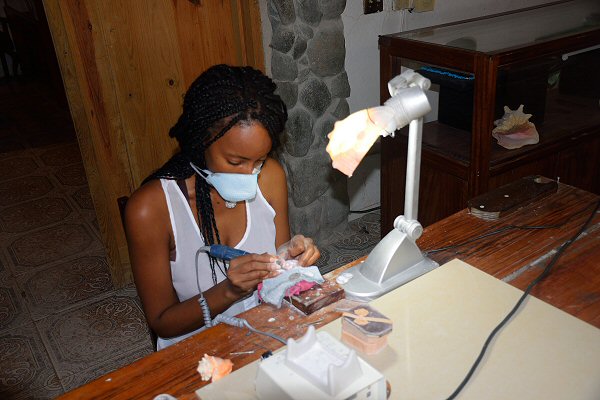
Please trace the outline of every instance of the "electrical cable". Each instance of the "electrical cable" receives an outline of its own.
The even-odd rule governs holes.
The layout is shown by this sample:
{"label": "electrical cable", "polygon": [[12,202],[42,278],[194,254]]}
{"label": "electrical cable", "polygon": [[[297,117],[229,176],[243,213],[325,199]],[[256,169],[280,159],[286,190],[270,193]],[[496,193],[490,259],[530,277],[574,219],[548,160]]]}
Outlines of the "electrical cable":
{"label": "electrical cable", "polygon": [[563,226],[569,222],[575,217],[580,214],[586,211],[590,206],[588,206],[581,210],[577,212],[565,219],[565,221],[559,224],[551,225],[530,226],[526,225],[522,226],[518,225],[508,225],[493,231],[482,234],[478,236],[473,237],[463,242],[456,244],[450,245],[440,248],[435,249],[427,250],[423,252],[425,256],[432,254],[455,248],[460,247],[487,237],[492,236],[511,230],[515,229],[524,230],[531,230],[548,229],[559,228]]}
{"label": "electrical cable", "polygon": [[515,305],[502,321],[494,328],[486,340],[478,356],[463,380],[451,395],[446,399],[449,400],[454,399],[466,385],[472,376],[486,352],[488,347],[495,336],[502,328],[513,316],[529,294],[532,289],[549,274],[552,268],[563,253],[587,228],[600,207],[600,201],[598,201],[593,211],[586,221],[581,227],[577,233],[564,243],[561,246],[556,252],[551,260],[544,269],[528,286]]}
{"label": "electrical cable", "polygon": [[198,298],[198,302],[202,310],[204,322],[204,327],[212,327],[212,322],[210,309],[206,299],[203,295],[200,285],[199,276],[199,272],[198,257],[203,248],[199,248],[196,253],[195,258],[195,265],[196,281],[199,292],[200,297]]}
{"label": "electrical cable", "polygon": [[275,334],[269,332],[261,331],[253,327],[249,324],[247,320],[241,318],[226,316],[222,314],[218,314],[213,321],[214,326],[215,325],[221,322],[233,326],[241,328],[247,328],[252,332],[270,337],[286,345],[287,344],[286,340],[279,336]]}

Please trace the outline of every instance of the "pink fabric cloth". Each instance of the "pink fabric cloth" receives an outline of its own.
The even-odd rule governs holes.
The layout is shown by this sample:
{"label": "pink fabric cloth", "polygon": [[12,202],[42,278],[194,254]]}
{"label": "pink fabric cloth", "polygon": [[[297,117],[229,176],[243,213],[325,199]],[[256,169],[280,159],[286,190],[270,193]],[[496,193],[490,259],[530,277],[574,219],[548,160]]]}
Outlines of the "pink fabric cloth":
{"label": "pink fabric cloth", "polygon": [[[290,297],[298,294],[308,290],[317,284],[315,283],[317,282],[311,282],[303,280],[291,287],[286,290],[286,296]],[[261,301],[263,301],[262,296],[261,298],[260,294],[262,287],[262,282],[258,284],[257,290],[258,296]]]}
{"label": "pink fabric cloth", "polygon": [[314,282],[306,281],[304,280],[299,282],[293,286],[287,289],[286,294],[286,296],[293,296],[303,292],[311,288],[317,284]]}

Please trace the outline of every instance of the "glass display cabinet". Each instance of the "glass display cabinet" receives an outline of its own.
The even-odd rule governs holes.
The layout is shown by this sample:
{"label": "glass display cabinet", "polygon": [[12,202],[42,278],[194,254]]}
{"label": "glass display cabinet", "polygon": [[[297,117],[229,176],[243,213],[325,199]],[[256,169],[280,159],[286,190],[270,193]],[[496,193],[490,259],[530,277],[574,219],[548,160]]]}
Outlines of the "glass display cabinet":
{"label": "glass display cabinet", "polygon": [[[432,86],[429,96],[434,110],[425,118],[420,184],[419,220],[425,226],[466,207],[468,199],[524,176],[538,174],[600,194],[600,0],[571,0],[492,16],[383,36],[379,37],[380,59],[380,90],[382,103],[388,98],[387,82],[405,67],[411,68],[430,78]],[[403,130],[394,138],[383,138],[381,149],[381,181],[382,233],[392,230],[393,219],[403,211],[407,132]],[[502,118],[504,105],[515,111],[522,103],[539,133],[539,142],[511,150],[500,146],[492,135],[495,120]]]}

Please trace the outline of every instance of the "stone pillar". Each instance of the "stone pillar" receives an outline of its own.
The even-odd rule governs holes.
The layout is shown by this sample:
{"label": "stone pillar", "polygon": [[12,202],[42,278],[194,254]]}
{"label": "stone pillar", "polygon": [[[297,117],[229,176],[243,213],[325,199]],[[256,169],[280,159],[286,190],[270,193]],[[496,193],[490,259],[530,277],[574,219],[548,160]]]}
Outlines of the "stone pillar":
{"label": "stone pillar", "polygon": [[300,233],[322,241],[329,237],[332,231],[345,227],[349,212],[349,201],[347,191],[347,177],[332,168],[330,159],[325,150],[327,143],[327,135],[333,128],[335,121],[345,118],[350,112],[346,99],[350,94],[350,88],[344,67],[345,55],[345,41],[341,16],[346,4],[346,0],[268,0],[268,12],[273,32],[271,45],[272,49],[271,74],[278,87],[278,92],[288,107],[289,118],[282,140],[283,144],[280,159],[286,171],[288,179],[290,222],[292,233]]}

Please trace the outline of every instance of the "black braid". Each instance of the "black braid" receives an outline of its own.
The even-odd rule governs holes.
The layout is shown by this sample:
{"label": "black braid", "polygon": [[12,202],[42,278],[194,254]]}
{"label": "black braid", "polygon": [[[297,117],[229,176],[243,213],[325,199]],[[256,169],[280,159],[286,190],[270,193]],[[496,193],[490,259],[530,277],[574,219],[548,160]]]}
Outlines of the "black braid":
{"label": "black braid", "polygon": [[[203,72],[191,85],[184,98],[183,111],[177,122],[170,130],[169,135],[177,139],[181,150],[158,170],[145,179],[143,183],[155,179],[187,179],[195,173],[190,165],[190,161],[202,170],[206,168],[204,153],[209,146],[229,131],[235,124],[255,121],[261,123],[268,132],[272,142],[272,151],[276,151],[280,142],[279,137],[283,131],[287,117],[287,111],[284,103],[275,92],[276,86],[271,79],[252,67],[237,67],[225,65],[216,65]],[[221,243],[214,215],[210,194],[210,187],[204,179],[196,179],[195,190],[200,229],[206,244]],[[209,257],[213,281],[217,283],[216,266],[225,275],[224,271],[214,258]]]}

